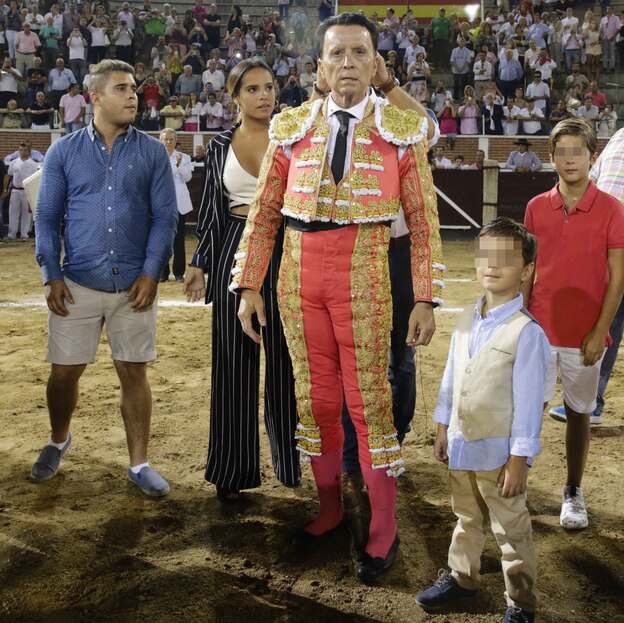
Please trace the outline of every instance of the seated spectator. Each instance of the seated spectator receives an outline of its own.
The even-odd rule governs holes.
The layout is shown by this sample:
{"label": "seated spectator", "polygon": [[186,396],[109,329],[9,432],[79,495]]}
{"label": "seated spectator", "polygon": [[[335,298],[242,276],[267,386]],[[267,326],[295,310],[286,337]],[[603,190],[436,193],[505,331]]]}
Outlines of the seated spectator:
{"label": "seated spectator", "polygon": [[305,70],[299,77],[299,83],[306,93],[308,99],[312,96],[313,92],[313,86],[317,79],[317,75],[314,71],[314,67],[313,63],[309,62],[305,64]]}
{"label": "seated spectator", "polygon": [[486,58],[486,54],[480,51],[473,66],[474,82],[476,98],[479,102],[483,100],[483,85],[491,82],[493,77],[493,66]]}
{"label": "seated spectator", "polygon": [[36,93],[35,100],[27,109],[26,111],[31,117],[31,130],[38,131],[48,131],[51,129],[54,109],[46,102],[45,92],[40,91]]}
{"label": "seated spectator", "polygon": [[423,53],[419,53],[415,62],[409,66],[407,74],[407,83],[405,86],[408,93],[420,103],[426,102],[428,98],[427,85],[427,79],[431,76],[431,71]]}
{"label": "seated spectator", "polygon": [[466,164],[465,159],[463,155],[456,155],[456,156],[454,160],[452,168],[459,170],[467,170],[472,169],[470,165]]}
{"label": "seated spectator", "polygon": [[520,148],[517,150],[511,152],[506,163],[504,168],[518,172],[533,172],[541,170],[542,164],[540,160],[535,153],[529,150],[530,146],[531,145],[527,139],[521,138],[514,143]]}
{"label": "seated spectator", "polygon": [[72,71],[66,68],[63,58],[58,58],[54,67],[50,72],[48,78],[50,103],[58,110],[60,99],[69,89],[72,84],[76,84],[76,79]]}
{"label": "seated spectator", "polygon": [[23,126],[23,116],[24,110],[18,107],[17,101],[14,99],[10,99],[6,108],[0,108],[0,115],[2,115],[2,123],[1,127],[4,129],[21,129]]}
{"label": "seated spectator", "polygon": [[476,170],[483,170],[484,166],[485,157],[485,153],[482,149],[478,149],[475,154],[475,163],[470,167]]}
{"label": "seated spectator", "polygon": [[466,99],[465,104],[459,107],[458,112],[458,116],[460,119],[460,135],[474,135],[478,134],[478,122],[480,115],[480,111],[474,98],[470,97]]}
{"label": "seated spectator", "polygon": [[434,90],[431,96],[431,107],[436,114],[440,112],[444,106],[447,100],[452,99],[452,95],[451,91],[447,89],[443,81],[438,81]]}
{"label": "seated spectator", "polygon": [[569,114],[567,109],[565,100],[559,100],[556,107],[552,110],[549,116],[548,120],[550,124],[554,127],[558,123],[563,120],[569,118]]}
{"label": "seated spectator", "polygon": [[69,92],[61,97],[59,104],[59,124],[60,128],[65,130],[68,134],[77,130],[84,126],[84,118],[86,106],[86,102],[84,98],[80,93],[80,89],[78,84],[75,83],[70,86]]}
{"label": "seated spectator", "polygon": [[445,157],[444,152],[444,147],[441,145],[437,145],[434,147],[431,167],[435,169],[453,169],[453,163],[449,159]]}
{"label": "seated spectator", "polygon": [[617,122],[618,116],[612,104],[607,104],[604,110],[600,112],[598,124],[598,130],[597,134],[598,138],[611,138],[615,132],[617,127]]}
{"label": "seated spectator", "polygon": [[597,106],[593,105],[591,96],[587,95],[584,99],[583,105],[577,109],[577,116],[586,120],[595,131],[596,129],[596,125],[598,121],[600,116],[600,112]]}
{"label": "seated spectator", "polygon": [[216,61],[213,59],[209,59],[207,68],[202,75],[202,83],[204,87],[210,83],[212,90],[217,91],[223,90],[225,87],[225,77],[223,71],[218,67]]}
{"label": "seated spectator", "polygon": [[176,130],[180,130],[183,126],[186,115],[184,108],[180,104],[177,96],[174,95],[169,98],[169,104],[163,107],[160,113],[160,117],[164,119],[164,128],[170,128]]}
{"label": "seated spectator", "polygon": [[216,100],[216,93],[208,93],[207,101],[203,106],[203,114],[205,118],[205,126],[207,131],[221,131],[224,113],[222,104]]}
{"label": "seated spectator", "polygon": [[[175,85],[175,93],[186,102],[191,92],[200,93],[202,89],[201,80],[201,76],[193,73],[192,66],[187,64],[183,69],[183,73],[178,78]],[[180,128],[172,128],[177,130]]]}
{"label": "seated spectator", "polygon": [[540,72],[535,72],[531,83],[527,85],[525,95],[525,100],[534,102],[536,108],[538,108],[546,115],[549,108],[550,90],[548,84],[543,81]]}
{"label": "seated spectator", "polygon": [[488,93],[484,99],[481,111],[483,122],[483,132],[487,135],[503,135],[503,122],[504,116],[503,103],[504,99],[495,97],[493,93]]}
{"label": "seated spectator", "polygon": [[522,134],[529,135],[538,135],[543,133],[543,128],[542,123],[545,118],[543,111],[536,107],[534,101],[526,101],[526,108],[522,109],[518,117],[522,122]]}
{"label": "seated spectator", "polygon": [[607,99],[605,94],[599,90],[597,81],[593,80],[590,83],[589,90],[586,92],[585,97],[590,96],[593,104],[600,109],[604,109],[607,104]]}
{"label": "seated spectator", "polygon": [[445,101],[441,109],[437,114],[441,135],[452,136],[456,135],[458,133],[457,120],[457,113],[452,98],[448,97]]}
{"label": "seated spectator", "polygon": [[296,76],[291,75],[288,79],[287,83],[281,91],[279,97],[279,102],[285,104],[290,107],[296,107],[301,105],[305,100],[305,93],[298,83]]}

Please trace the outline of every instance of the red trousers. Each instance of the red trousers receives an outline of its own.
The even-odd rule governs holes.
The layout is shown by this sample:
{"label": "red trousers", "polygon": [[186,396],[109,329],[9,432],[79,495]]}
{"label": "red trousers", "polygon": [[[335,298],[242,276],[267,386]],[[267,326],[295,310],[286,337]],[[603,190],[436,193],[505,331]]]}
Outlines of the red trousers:
{"label": "red trousers", "polygon": [[287,229],[280,273],[278,298],[295,377],[295,388],[300,421],[297,432],[298,448],[309,455],[318,456],[341,451],[343,442],[341,415],[344,398],[357,433],[360,465],[374,469],[386,468],[388,475],[396,476],[404,470],[392,418],[391,390],[387,378],[389,344],[392,320],[392,306],[387,256],[390,229],[380,224],[364,224],[317,232],[303,232]]}

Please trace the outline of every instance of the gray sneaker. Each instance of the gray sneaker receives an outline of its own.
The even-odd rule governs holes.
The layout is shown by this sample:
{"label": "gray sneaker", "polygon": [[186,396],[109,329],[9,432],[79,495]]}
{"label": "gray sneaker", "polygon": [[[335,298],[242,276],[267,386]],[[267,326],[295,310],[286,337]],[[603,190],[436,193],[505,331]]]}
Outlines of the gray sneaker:
{"label": "gray sneaker", "polygon": [[167,481],[155,470],[150,465],[142,468],[138,474],[134,474],[130,468],[128,470],[128,476],[129,480],[138,486],[145,495],[152,497],[162,497],[167,495],[170,491],[170,487]]}
{"label": "gray sneaker", "polygon": [[61,460],[66,452],[71,447],[71,432],[62,449],[56,447],[51,445],[46,445],[42,450],[37,460],[32,467],[30,477],[33,482],[42,482],[51,479],[58,471]]}

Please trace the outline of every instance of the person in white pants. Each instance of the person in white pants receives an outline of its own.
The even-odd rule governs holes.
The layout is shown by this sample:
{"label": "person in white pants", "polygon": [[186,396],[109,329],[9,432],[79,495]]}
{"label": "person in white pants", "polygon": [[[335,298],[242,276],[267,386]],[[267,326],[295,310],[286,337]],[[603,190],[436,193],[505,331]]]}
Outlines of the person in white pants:
{"label": "person in white pants", "polygon": [[30,147],[25,144],[21,144],[19,150],[20,154],[18,158],[12,161],[9,166],[8,172],[8,176],[12,177],[12,190],[9,205],[9,220],[8,239],[16,239],[19,231],[23,240],[28,239],[28,234],[30,230],[32,222],[30,207],[24,189],[23,181],[38,170],[40,165],[30,158]]}

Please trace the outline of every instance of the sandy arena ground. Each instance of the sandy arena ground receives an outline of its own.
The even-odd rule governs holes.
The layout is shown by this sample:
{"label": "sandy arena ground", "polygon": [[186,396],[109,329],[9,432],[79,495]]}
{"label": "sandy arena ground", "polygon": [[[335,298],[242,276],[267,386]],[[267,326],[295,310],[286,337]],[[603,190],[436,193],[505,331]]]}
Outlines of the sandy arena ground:
{"label": "sandy arena ground", "polygon": [[[25,304],[43,302],[32,242],[0,245],[0,377],[2,397],[0,419],[0,621],[14,623],[145,622],[289,622],[496,623],[502,619],[504,586],[495,541],[489,536],[483,560],[484,587],[473,611],[428,617],[414,603],[414,593],[430,583],[444,563],[453,523],[444,469],[432,457],[433,426],[430,421],[445,360],[454,314],[437,313],[438,330],[432,345],[418,352],[418,410],[405,446],[408,472],[399,479],[398,518],[402,542],[400,559],[379,588],[359,586],[352,575],[347,534],[338,535],[306,560],[290,547],[289,530],[304,523],[315,510],[313,482],[307,466],[299,490],[286,490],[274,479],[263,433],[263,487],[248,493],[246,503],[224,510],[216,500],[214,489],[203,480],[208,435],[210,308],[164,307],[159,311],[159,358],[150,371],[154,400],[151,460],[171,482],[173,492],[163,501],[147,500],[126,481],[127,458],[124,433],[118,409],[118,386],[106,344],[101,344],[97,362],[85,372],[73,427],[74,443],[56,479],[38,486],[26,479],[32,463],[49,433],[45,396],[46,309]],[[540,621],[553,623],[624,622],[624,499],[622,495],[622,471],[624,386],[620,359],[611,382],[605,424],[595,431],[584,487],[591,515],[591,529],[575,534],[563,532],[557,523],[564,473],[564,427],[546,416],[543,431],[544,451],[530,477],[530,501],[539,560]],[[445,243],[448,272],[446,306],[458,308],[474,300],[479,290],[473,278],[470,242]],[[161,299],[182,299],[180,284],[168,283],[161,290]]]}

